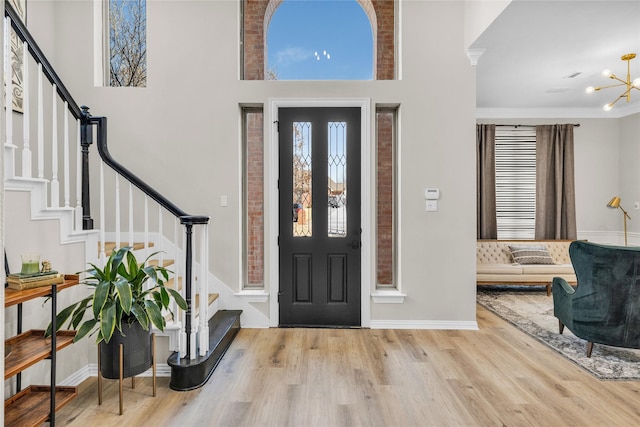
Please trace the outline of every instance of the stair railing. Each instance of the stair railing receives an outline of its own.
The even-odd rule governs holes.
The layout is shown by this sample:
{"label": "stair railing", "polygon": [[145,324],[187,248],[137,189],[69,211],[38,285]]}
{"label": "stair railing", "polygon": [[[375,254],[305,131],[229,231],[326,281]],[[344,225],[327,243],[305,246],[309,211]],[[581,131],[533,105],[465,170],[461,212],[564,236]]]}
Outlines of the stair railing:
{"label": "stair railing", "polygon": [[[95,135],[96,146],[101,159],[99,174],[99,257],[103,263],[107,256],[107,240],[114,241],[117,248],[126,243],[132,247],[135,242],[142,240],[145,253],[160,251],[156,262],[164,263],[165,252],[173,255],[174,286],[183,294],[189,309],[182,314],[174,304],[173,311],[180,314],[180,321],[174,324],[181,329],[177,342],[170,342],[171,349],[191,359],[208,351],[208,217],[188,214],[115,160],[109,152],[107,144],[107,118],[92,116],[87,107],[79,107],[9,2],[5,2],[4,49],[5,58],[12,58],[11,29],[22,44],[21,64],[22,76],[21,87],[14,87],[12,67],[5,64],[6,119],[5,160],[5,179],[18,183],[28,180],[40,181],[48,185],[47,209],[70,210],[73,215],[71,234],[94,228],[94,219],[91,215],[89,153]],[[14,96],[22,90],[22,115],[13,112]],[[121,180],[128,184],[127,208],[122,208],[120,184]],[[76,206],[70,207],[72,188],[75,188]],[[199,306],[194,309],[196,293],[200,293]],[[14,132],[14,123],[22,124],[21,131]],[[37,176],[33,174],[33,158],[37,164]],[[35,79],[37,91],[32,97],[31,90]],[[21,151],[15,142],[20,137],[23,143]],[[180,289],[179,277],[184,277],[184,289]],[[32,144],[31,135],[35,129],[36,144]],[[149,210],[157,210],[157,217],[152,217]],[[123,222],[128,223],[128,232],[123,231]],[[45,89],[45,78],[50,86],[50,90]],[[34,68],[38,70],[33,77],[30,72]],[[122,211],[127,216],[127,221],[122,220]],[[113,178],[105,179],[106,174],[112,174]],[[35,98],[35,109],[30,103]],[[195,320],[198,312],[199,324]],[[21,162],[16,162],[19,154]]]}

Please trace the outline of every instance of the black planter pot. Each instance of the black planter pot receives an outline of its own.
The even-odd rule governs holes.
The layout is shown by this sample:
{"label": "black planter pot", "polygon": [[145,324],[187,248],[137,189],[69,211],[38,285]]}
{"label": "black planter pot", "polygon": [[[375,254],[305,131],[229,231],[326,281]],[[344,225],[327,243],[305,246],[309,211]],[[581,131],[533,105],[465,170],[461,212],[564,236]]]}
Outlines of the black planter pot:
{"label": "black planter pot", "polygon": [[152,366],[152,356],[151,331],[145,331],[137,320],[128,325],[123,319],[122,326],[124,335],[116,329],[109,343],[104,342],[100,343],[100,370],[102,377],[110,379],[117,379],[120,377],[119,366],[119,352],[120,344],[123,344],[123,378],[126,378],[141,374],[147,370]]}

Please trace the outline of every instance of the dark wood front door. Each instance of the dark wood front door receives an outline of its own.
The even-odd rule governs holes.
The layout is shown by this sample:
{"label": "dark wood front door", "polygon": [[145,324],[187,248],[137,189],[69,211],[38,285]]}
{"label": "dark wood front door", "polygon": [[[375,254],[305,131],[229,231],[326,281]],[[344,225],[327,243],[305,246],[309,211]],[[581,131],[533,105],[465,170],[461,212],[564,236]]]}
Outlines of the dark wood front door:
{"label": "dark wood front door", "polygon": [[360,120],[360,108],[280,108],[279,113],[279,317],[280,326],[361,326],[361,244],[360,143],[361,139]]}

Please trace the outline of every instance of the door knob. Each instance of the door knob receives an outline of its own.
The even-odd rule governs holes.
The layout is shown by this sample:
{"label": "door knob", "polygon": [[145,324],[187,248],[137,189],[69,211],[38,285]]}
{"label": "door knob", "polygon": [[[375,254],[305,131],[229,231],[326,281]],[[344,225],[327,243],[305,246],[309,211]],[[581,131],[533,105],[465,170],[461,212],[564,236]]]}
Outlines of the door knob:
{"label": "door knob", "polygon": [[359,249],[361,246],[361,241],[357,240],[355,240],[350,244],[352,249]]}

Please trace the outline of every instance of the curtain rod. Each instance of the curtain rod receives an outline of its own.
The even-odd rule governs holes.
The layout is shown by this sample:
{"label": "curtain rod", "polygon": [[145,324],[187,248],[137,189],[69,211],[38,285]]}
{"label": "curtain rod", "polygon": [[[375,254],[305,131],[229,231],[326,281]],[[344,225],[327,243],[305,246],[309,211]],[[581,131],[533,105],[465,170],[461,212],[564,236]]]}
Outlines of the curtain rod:
{"label": "curtain rod", "polygon": [[[531,127],[533,128],[537,126],[535,125],[522,125],[518,124],[514,125],[506,124],[497,124],[494,126],[499,127],[516,127],[514,128],[523,127]],[[576,124],[571,124],[575,127],[580,127],[580,124],[578,123]]]}

